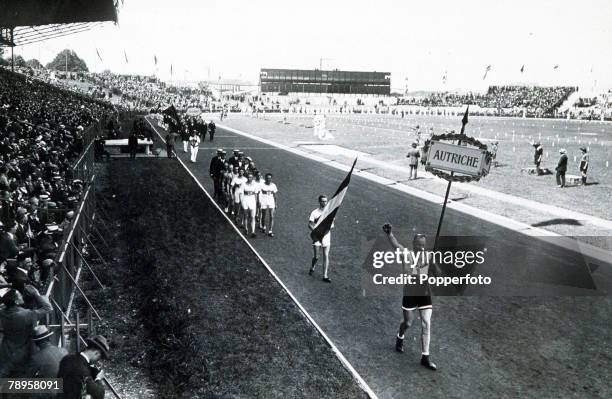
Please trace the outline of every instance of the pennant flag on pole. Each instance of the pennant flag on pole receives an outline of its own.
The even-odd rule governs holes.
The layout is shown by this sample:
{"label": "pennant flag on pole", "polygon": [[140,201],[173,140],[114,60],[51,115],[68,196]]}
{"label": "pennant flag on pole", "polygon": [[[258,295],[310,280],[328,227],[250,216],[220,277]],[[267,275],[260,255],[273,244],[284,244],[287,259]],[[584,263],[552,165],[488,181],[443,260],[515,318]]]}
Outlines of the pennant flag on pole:
{"label": "pennant flag on pole", "polygon": [[491,70],[491,65],[488,65],[486,68],[483,78],[483,80],[485,80],[489,71]]}
{"label": "pennant flag on pole", "polygon": [[325,235],[329,233],[337,212],[341,204],[348,189],[348,187],[353,170],[358,158],[356,158],[348,174],[342,182],[334,195],[327,204],[317,221],[314,228],[310,234],[311,239],[316,242],[322,240]]}
{"label": "pennant flag on pole", "polygon": [[525,65],[523,64],[520,70],[521,73],[525,72],[524,71]]}
{"label": "pennant flag on pole", "polygon": [[172,120],[172,122],[178,129],[178,131],[182,131],[182,125],[181,120],[176,109],[174,105],[170,105],[170,106],[162,111],[162,114],[168,117]]}
{"label": "pennant flag on pole", "polygon": [[100,54],[98,49],[96,47],[96,51],[98,58],[99,56],[100,61],[102,62],[103,60]]}
{"label": "pennant flag on pole", "polygon": [[463,134],[464,127],[468,124],[469,106],[470,105],[468,105],[465,112],[463,117],[462,120],[462,129],[461,133]]}
{"label": "pennant flag on pole", "polygon": [[126,63],[129,63],[126,51],[124,49],[124,54]]}

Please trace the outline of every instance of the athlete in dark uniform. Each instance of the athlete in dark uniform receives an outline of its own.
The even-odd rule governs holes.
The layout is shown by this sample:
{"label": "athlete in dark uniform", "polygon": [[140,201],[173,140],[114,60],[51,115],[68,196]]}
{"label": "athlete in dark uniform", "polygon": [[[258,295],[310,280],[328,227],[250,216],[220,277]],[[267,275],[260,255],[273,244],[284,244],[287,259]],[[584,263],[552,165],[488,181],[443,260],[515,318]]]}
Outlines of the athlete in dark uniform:
{"label": "athlete in dark uniform", "polygon": [[[431,291],[429,286],[426,282],[425,284],[406,284],[404,287],[404,295],[402,300],[403,320],[400,325],[398,334],[396,340],[396,350],[403,353],[404,332],[412,325],[414,318],[414,310],[418,309],[420,314],[422,331],[421,336],[422,355],[421,360],[421,365],[431,370],[437,370],[436,366],[429,357],[430,332],[432,309]],[[415,265],[404,265],[404,267],[411,266],[404,272],[417,276],[422,274],[427,275],[429,271],[429,265],[426,259],[420,257]],[[415,234],[413,241],[413,246],[412,250],[415,254],[420,251],[424,251],[426,246],[426,236],[422,234]],[[392,232],[392,226],[388,223],[383,226],[383,231],[386,233],[390,243],[394,248],[404,251],[404,247],[397,241]]]}

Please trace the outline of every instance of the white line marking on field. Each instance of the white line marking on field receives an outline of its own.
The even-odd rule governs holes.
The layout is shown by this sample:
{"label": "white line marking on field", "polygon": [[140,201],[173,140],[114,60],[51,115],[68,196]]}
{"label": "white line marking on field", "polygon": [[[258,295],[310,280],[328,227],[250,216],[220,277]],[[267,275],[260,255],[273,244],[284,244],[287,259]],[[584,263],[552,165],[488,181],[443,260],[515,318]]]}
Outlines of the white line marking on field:
{"label": "white line marking on field", "polygon": [[[196,177],[178,156],[176,158],[201,189],[210,201],[230,224],[241,238],[262,263],[268,271],[287,293],[305,316],[309,322],[313,325],[325,340],[342,364],[352,375],[357,381],[359,385],[371,399],[379,399],[373,391],[342,353],[321,328],[293,294],[272,269],[239,229],[225,213],[214,200]],[[145,118],[163,142],[166,142],[152,122],[147,118]]]}
{"label": "white line marking on field", "polygon": [[[488,212],[465,204],[449,201],[446,207],[477,218],[541,240],[555,245],[565,249],[579,248],[582,255],[607,263],[612,262],[610,251],[542,229],[499,215]],[[350,171],[350,166],[312,154],[266,139],[221,124],[217,126],[234,133],[275,147],[317,162],[326,164],[345,172]],[[409,186],[397,182],[368,172],[356,170],[355,173],[371,181],[388,186],[405,193],[441,205],[443,201],[443,197]],[[366,163],[372,163],[372,159],[368,159]],[[362,162],[360,158],[357,167]]]}

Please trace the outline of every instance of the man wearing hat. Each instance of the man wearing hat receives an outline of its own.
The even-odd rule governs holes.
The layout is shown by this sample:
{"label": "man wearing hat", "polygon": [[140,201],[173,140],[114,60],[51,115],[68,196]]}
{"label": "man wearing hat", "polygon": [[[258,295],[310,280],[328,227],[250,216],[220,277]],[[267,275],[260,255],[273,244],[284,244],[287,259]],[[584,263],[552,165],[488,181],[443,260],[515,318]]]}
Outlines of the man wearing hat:
{"label": "man wearing hat", "polygon": [[214,199],[218,201],[223,200],[223,196],[221,184],[222,184],[223,175],[225,159],[225,152],[222,148],[217,150],[217,155],[213,157],[210,163],[209,172],[210,177],[213,179],[214,185]]}
{"label": "man wearing hat", "polygon": [[90,339],[86,339],[87,347],[78,354],[65,356],[61,361],[59,367],[58,378],[63,378],[63,394],[58,395],[60,398],[71,399],[82,399],[81,394],[83,390],[94,399],[100,399],[104,398],[105,389],[102,381],[104,377],[104,372],[93,365],[101,359],[107,359],[110,348],[105,338],[99,334]]}
{"label": "man wearing hat", "polygon": [[46,325],[40,325],[33,328],[32,340],[38,348],[38,351],[31,356],[29,367],[29,376],[33,378],[56,378],[58,374],[60,361],[69,354],[64,348],[60,348],[50,342],[50,338],[54,333],[48,329]]}
{"label": "man wearing hat", "polygon": [[417,179],[417,175],[418,161],[420,156],[420,152],[417,148],[417,143],[413,142],[411,146],[412,147],[408,152],[406,156],[408,159],[409,157],[409,162],[410,170],[409,179]]}
{"label": "man wearing hat", "polygon": [[568,158],[566,154],[566,150],[562,148],[559,150],[560,156],[556,170],[556,180],[559,189],[565,187],[565,176],[567,168]]}
{"label": "man wearing hat", "polygon": [[36,288],[30,285],[25,285],[24,291],[34,299],[38,306],[36,309],[27,309],[23,307],[24,301],[22,294],[17,289],[10,289],[2,298],[1,302],[5,305],[5,309],[0,309],[0,323],[4,332],[4,337],[0,346],[0,378],[6,378],[19,371],[19,369],[25,366],[30,354],[31,340],[31,334],[32,330],[39,320],[52,311],[53,309],[48,299],[40,294]]}
{"label": "man wearing hat", "polygon": [[589,164],[589,156],[587,152],[587,148],[585,147],[581,147],[580,149],[582,153],[580,164],[580,167],[579,167],[581,174],[582,185],[586,185],[587,177],[587,172]]}
{"label": "man wearing hat", "polygon": [[228,163],[233,167],[231,168],[236,167],[240,168],[241,165],[239,159],[239,152],[241,152],[237,149],[234,149],[233,152],[233,156],[229,158]]}

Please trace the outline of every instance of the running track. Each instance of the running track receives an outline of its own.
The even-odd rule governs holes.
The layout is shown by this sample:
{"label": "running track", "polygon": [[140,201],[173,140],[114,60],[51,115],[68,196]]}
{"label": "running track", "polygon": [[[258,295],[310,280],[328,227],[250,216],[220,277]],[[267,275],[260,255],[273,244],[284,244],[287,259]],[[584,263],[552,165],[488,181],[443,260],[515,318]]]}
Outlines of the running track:
{"label": "running track", "polygon": [[[239,148],[254,159],[260,171],[272,172],[280,191],[274,239],[260,235],[249,240],[380,398],[437,397],[563,397],[584,394],[605,397],[611,395],[605,375],[612,369],[609,328],[612,312],[612,301],[607,297],[434,297],[431,353],[440,370],[435,373],[420,367],[420,327],[418,321],[407,333],[405,354],[394,353],[395,334],[401,317],[400,294],[380,297],[364,296],[361,281],[362,262],[369,249],[368,241],[381,236],[381,225],[388,221],[405,230],[435,232],[440,206],[355,176],[336,220],[332,238],[330,284],[321,282],[320,265],[314,277],[307,276],[311,255],[306,218],[316,206],[319,193],[333,194],[346,173],[339,170],[218,128],[214,143],[202,142],[197,163],[190,163],[179,142],[176,148],[184,163],[212,195],[212,182],[208,175],[208,165],[217,148]],[[538,254],[545,254],[561,264],[583,262],[581,255],[455,211],[447,210],[443,234],[492,236],[489,248],[500,255],[499,267],[511,268],[537,258]],[[610,265],[598,265],[609,270]]]}

